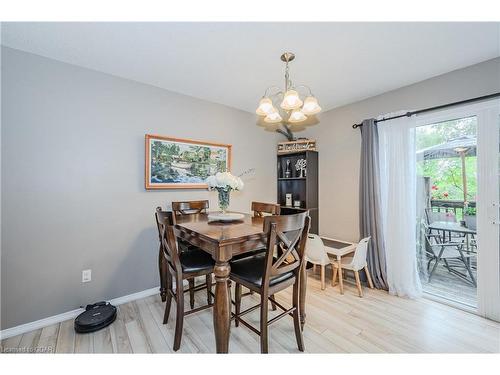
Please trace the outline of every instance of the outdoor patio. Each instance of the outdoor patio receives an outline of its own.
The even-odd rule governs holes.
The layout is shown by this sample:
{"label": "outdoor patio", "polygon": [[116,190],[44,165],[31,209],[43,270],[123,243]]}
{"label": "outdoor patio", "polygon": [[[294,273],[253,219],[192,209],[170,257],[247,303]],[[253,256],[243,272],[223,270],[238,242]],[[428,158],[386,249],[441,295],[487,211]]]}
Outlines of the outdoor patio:
{"label": "outdoor patio", "polygon": [[[477,289],[470,283],[468,283],[449,273],[447,269],[444,266],[440,265],[436,268],[430,283],[426,281],[426,277],[421,277],[423,290],[425,292],[444,299],[474,307],[477,307]],[[476,278],[477,275],[476,270],[473,268],[473,273]]]}
{"label": "outdoor patio", "polygon": [[[458,257],[459,253],[456,246],[447,247],[446,252],[453,251],[457,257],[446,260],[452,268],[465,276],[465,280],[450,272],[446,267],[445,260],[441,259],[432,273],[435,260],[432,260],[429,269],[427,264],[432,257],[428,243],[426,246],[425,237],[420,237],[419,246],[417,253],[420,277],[424,291],[438,297],[458,303],[474,307],[477,307],[477,290],[472,281],[465,265]],[[469,223],[470,228],[463,227],[458,221],[458,217],[464,218],[464,202],[452,201],[431,200],[427,213],[428,226],[422,224],[422,236],[426,235],[435,247],[432,253],[439,254],[441,247],[438,243],[449,243],[465,241],[461,249],[464,256],[470,255],[470,268],[475,281],[477,278],[477,249],[475,245],[475,225]],[[431,221],[438,225],[450,225],[451,231],[428,230],[433,227]],[[474,233],[466,235],[455,230],[470,231]],[[475,207],[476,202],[469,202],[469,205]],[[429,283],[429,275],[432,271],[431,281]],[[446,220],[437,222],[434,220]]]}

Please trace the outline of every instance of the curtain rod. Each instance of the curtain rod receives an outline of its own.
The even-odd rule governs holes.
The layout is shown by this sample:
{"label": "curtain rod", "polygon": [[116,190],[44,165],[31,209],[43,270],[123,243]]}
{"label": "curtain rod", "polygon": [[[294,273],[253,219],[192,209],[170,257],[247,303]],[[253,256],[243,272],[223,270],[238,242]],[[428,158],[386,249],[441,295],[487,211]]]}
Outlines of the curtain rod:
{"label": "curtain rod", "polygon": [[[419,110],[405,113],[401,115],[390,117],[384,118],[379,120],[375,120],[375,123],[381,122],[394,119],[405,117],[409,117],[423,113],[458,105],[465,104],[473,102],[486,100],[500,96],[500,92],[487,95],[455,102],[437,106]],[[351,128],[355,129],[362,126],[362,124],[354,124]]]}

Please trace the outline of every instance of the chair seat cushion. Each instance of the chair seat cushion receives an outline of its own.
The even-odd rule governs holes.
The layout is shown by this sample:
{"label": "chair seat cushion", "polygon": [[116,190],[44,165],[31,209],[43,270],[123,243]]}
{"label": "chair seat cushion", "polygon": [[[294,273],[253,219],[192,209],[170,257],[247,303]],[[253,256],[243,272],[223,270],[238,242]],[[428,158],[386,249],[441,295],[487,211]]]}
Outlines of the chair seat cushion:
{"label": "chair seat cushion", "polygon": [[[266,254],[264,251],[256,255],[232,261],[231,264],[231,275],[232,275],[241,280],[260,288],[262,285],[262,278],[264,273]],[[294,277],[293,272],[289,272],[270,278],[270,286],[273,286]]]}
{"label": "chair seat cushion", "polygon": [[211,255],[200,249],[196,248],[192,248],[190,249],[179,253],[179,257],[182,268],[183,273],[195,273],[203,271],[209,271],[213,270],[214,265],[214,261],[211,256]]}

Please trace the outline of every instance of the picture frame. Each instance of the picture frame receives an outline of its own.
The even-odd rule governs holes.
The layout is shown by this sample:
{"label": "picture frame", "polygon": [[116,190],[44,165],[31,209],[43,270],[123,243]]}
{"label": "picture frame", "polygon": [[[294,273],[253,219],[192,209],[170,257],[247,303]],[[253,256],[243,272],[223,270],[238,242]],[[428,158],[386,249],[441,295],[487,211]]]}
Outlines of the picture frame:
{"label": "picture frame", "polygon": [[145,139],[145,190],[170,189],[208,189],[205,179],[210,175],[220,172],[231,170],[231,161],[232,145],[202,141],[146,134]]}

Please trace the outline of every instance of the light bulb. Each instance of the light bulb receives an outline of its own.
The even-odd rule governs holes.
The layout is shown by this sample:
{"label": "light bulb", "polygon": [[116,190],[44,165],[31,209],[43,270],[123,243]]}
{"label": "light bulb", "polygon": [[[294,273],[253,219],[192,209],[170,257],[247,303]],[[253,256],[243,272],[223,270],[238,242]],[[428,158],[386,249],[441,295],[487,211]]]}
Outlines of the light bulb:
{"label": "light bulb", "polygon": [[270,99],[266,97],[265,97],[260,100],[259,105],[256,111],[257,115],[265,116],[273,112],[275,112],[275,109]]}
{"label": "light bulb", "polygon": [[292,123],[296,123],[301,122],[307,119],[307,118],[301,110],[294,110],[291,114],[289,119],[287,120]]}
{"label": "light bulb", "polygon": [[310,96],[305,99],[304,104],[302,110],[303,113],[307,115],[313,115],[318,113],[321,111],[321,107],[320,107],[316,98],[312,96]]}
{"label": "light bulb", "polygon": [[264,119],[265,122],[268,123],[277,123],[282,121],[282,118],[279,113],[275,111],[267,115]]}
{"label": "light bulb", "polygon": [[280,107],[286,110],[290,110],[297,109],[301,107],[303,103],[298,94],[297,91],[293,90],[288,90],[285,94],[283,100]]}

